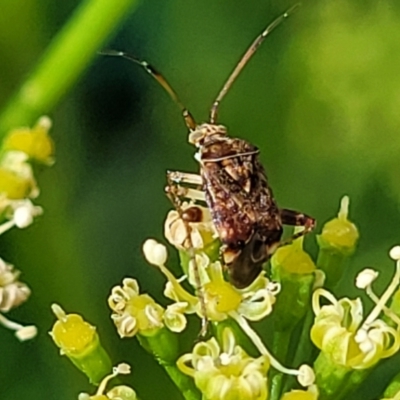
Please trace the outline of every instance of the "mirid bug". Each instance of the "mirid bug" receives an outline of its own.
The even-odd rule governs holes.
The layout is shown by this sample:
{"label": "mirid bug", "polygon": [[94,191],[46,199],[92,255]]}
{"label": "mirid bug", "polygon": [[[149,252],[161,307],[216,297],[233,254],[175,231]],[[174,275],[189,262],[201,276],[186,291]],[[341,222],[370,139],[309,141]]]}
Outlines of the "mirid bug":
{"label": "mirid bug", "polygon": [[[173,88],[159,72],[145,61],[141,61],[124,52],[114,51],[106,51],[101,54],[123,57],[141,66],[161,84],[180,108],[189,131],[189,141],[199,149],[195,157],[200,166],[200,175],[183,172],[167,172],[168,184],[166,191],[179,211],[181,200],[185,198],[194,201],[205,202],[209,208],[222,245],[221,250],[222,259],[228,270],[231,283],[239,289],[250,285],[261,271],[262,266],[279,246],[312,230],[316,221],[305,214],[285,209],[279,208],[275,200],[264,169],[259,159],[259,149],[245,140],[227,136],[227,127],[217,124],[219,105],[240,73],[266,37],[290,15],[299,6],[296,4],[272,22],[254,41],[238,63],[219,93],[210,110],[209,122],[197,124],[192,115],[180,100]],[[283,225],[304,226],[305,230],[292,236],[289,240],[281,241]],[[186,210],[183,219],[198,213]]]}

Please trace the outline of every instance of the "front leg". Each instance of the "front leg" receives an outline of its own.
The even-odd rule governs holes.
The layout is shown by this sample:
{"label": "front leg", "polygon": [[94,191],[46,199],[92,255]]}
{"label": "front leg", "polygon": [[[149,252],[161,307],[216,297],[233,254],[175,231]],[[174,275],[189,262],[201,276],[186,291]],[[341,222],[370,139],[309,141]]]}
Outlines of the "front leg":
{"label": "front leg", "polygon": [[[177,211],[184,225],[187,235],[186,240],[188,245],[187,252],[190,259],[189,263],[192,263],[193,267],[197,295],[199,299],[202,317],[202,322],[200,336],[203,337],[207,334],[208,328],[208,321],[205,301],[204,290],[202,286],[198,267],[196,261],[196,255],[192,239],[192,232],[191,223],[201,222],[202,216],[202,210],[195,204],[196,200],[205,203],[205,193],[201,190],[202,184],[202,179],[200,175],[175,171],[167,171],[167,180],[168,184],[165,189],[167,195]],[[182,207],[182,203],[184,199],[190,200],[190,207]],[[195,188],[186,186],[188,185],[196,186]]]}
{"label": "front leg", "polygon": [[[167,171],[167,180],[168,184],[165,189],[167,195],[177,210],[179,211],[183,198],[193,202],[198,201],[205,203],[205,195],[201,188],[203,183],[200,175],[190,173],[175,171]],[[195,188],[188,186],[187,185],[195,186]]]}

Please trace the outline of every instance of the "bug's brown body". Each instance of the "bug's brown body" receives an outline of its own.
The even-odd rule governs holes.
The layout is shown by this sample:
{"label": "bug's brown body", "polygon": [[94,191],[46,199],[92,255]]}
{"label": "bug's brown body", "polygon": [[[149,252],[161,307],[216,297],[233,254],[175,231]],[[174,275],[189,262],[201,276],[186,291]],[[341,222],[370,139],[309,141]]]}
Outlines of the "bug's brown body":
{"label": "bug's brown body", "polygon": [[200,164],[200,172],[205,199],[222,243],[222,252],[223,260],[228,269],[231,281],[237,288],[243,288],[251,284],[260,272],[264,263],[281,243],[282,228],[283,224],[306,226],[304,233],[311,230],[315,223],[314,219],[304,214],[289,210],[279,208],[276,203],[263,166],[260,162],[258,148],[244,140],[227,136],[227,129],[222,125],[205,123],[196,127],[190,135],[189,140],[199,148],[196,158]]}
{"label": "bug's brown body", "polygon": [[258,148],[244,140],[226,137],[226,129],[221,125],[203,124],[198,129],[203,130],[204,134],[198,157],[201,167],[201,174],[207,204],[210,210],[221,241],[223,245],[222,251],[225,263],[229,269],[231,281],[238,287],[244,287],[251,283],[260,272],[262,264],[272,252],[272,248],[279,243],[282,232],[282,221],[263,167],[259,160],[259,152]]}

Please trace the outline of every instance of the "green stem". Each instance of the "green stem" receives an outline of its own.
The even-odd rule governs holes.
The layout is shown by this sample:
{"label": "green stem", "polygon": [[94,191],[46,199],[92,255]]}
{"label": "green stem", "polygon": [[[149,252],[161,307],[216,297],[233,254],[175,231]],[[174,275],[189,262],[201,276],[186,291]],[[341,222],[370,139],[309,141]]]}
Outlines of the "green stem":
{"label": "green stem", "polygon": [[[314,315],[312,310],[308,310],[302,324],[301,332],[298,341],[293,358],[289,361],[291,365],[296,366],[303,364],[310,364],[314,357],[312,356],[315,354],[315,350],[310,339],[310,330],[313,323]],[[294,380],[293,377],[288,377],[285,382],[282,392],[284,393],[290,390]]]}
{"label": "green stem", "polygon": [[314,369],[316,376],[316,382],[319,392],[318,400],[338,400],[342,397],[339,396],[343,387],[348,387],[348,381],[352,372],[351,368],[335,364],[326,354],[320,353],[314,363]]}
{"label": "green stem", "polygon": [[345,398],[349,394],[353,393],[361,384],[371,372],[373,368],[369,368],[369,369],[358,370],[354,370],[350,373],[349,377],[344,385],[342,385],[341,390],[337,392],[335,396],[335,400],[341,400]]}
{"label": "green stem", "polygon": [[195,386],[193,378],[183,374],[175,365],[165,365],[161,364],[171,379],[179,389],[186,400],[201,400],[201,395],[199,391]]}
{"label": "green stem", "polygon": [[[292,331],[288,329],[289,330],[274,332],[273,343],[273,352],[275,357],[281,362],[285,364],[287,360],[287,355]],[[270,400],[278,400],[281,396],[282,391],[282,387],[284,380],[284,376],[281,372],[272,370],[271,373],[271,389]]]}
{"label": "green stem", "polygon": [[281,396],[281,391],[283,380],[283,374],[279,372],[280,373],[275,374],[271,379],[270,400],[279,400]]}
{"label": "green stem", "polygon": [[186,400],[199,400],[201,397],[199,390],[195,386],[193,378],[186,375],[177,368],[176,361],[179,356],[179,344],[178,335],[174,334],[164,327],[157,332],[152,336],[137,335],[137,338],[141,346],[152,355],[162,367],[180,391]]}
{"label": "green stem", "polygon": [[310,337],[310,331],[313,324],[314,318],[314,312],[310,309],[306,314],[302,324],[301,333],[298,342],[292,362],[294,366],[295,365],[299,365],[305,363],[309,363],[313,360],[315,353],[315,348],[312,344]]}
{"label": "green stem", "polygon": [[78,8],[72,17],[52,42],[34,71],[18,90],[0,116],[0,139],[11,127],[31,125],[38,117],[50,111],[58,101],[75,82],[107,38],[120,23],[123,18],[127,16],[129,10],[137,7],[139,0],[86,0]]}

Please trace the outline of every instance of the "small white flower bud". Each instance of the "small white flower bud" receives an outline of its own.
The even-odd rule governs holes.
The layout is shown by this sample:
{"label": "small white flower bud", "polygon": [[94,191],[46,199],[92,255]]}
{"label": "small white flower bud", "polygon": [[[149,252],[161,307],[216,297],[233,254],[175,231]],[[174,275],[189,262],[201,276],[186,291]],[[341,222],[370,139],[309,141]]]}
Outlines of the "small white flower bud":
{"label": "small white flower bud", "polygon": [[222,366],[227,366],[231,362],[231,358],[229,354],[223,352],[223,353],[220,354],[219,360]]}
{"label": "small white flower bud", "polygon": [[298,382],[304,387],[306,387],[312,385],[315,381],[315,374],[313,370],[310,366],[304,364],[300,366],[299,370],[299,374],[297,377]]}
{"label": "small white flower bud", "polygon": [[356,280],[356,287],[360,289],[364,289],[370,286],[374,280],[378,277],[379,273],[376,271],[370,268],[366,268],[357,275]]}
{"label": "small white flower bud", "polygon": [[51,119],[47,116],[43,116],[41,117],[40,117],[37,123],[40,127],[46,130],[50,130],[51,126],[52,128],[52,123]]}
{"label": "small white flower bud", "polygon": [[357,332],[355,336],[355,340],[358,344],[361,351],[366,354],[369,353],[374,350],[374,345],[368,335],[368,333],[366,329],[362,328],[357,331]]}
{"label": "small white flower bud", "polygon": [[19,228],[25,228],[30,225],[33,221],[33,217],[30,211],[27,207],[23,206],[18,208],[17,208],[14,213],[14,217],[15,225]]}
{"label": "small white flower bud", "polygon": [[361,343],[367,339],[368,335],[366,330],[362,328],[360,328],[356,333],[355,338],[354,338],[357,343]]}
{"label": "small white flower bud", "polygon": [[15,224],[18,228],[25,228],[33,222],[33,218],[38,215],[42,214],[42,207],[34,206],[29,200],[24,202],[15,208],[13,216],[13,220]]}
{"label": "small white flower bud", "polygon": [[159,243],[153,239],[149,239],[144,242],[143,247],[143,252],[146,259],[150,264],[158,266],[164,265],[167,259],[167,250],[165,246]]}
{"label": "small white flower bud", "polygon": [[116,374],[130,374],[131,372],[131,368],[129,364],[126,363],[122,363],[113,368],[113,373]]}
{"label": "small white flower bud", "polygon": [[15,332],[15,336],[21,341],[24,341],[29,340],[33,338],[37,335],[37,327],[32,325],[31,326],[27,326],[23,327]]}
{"label": "small white flower bud", "polygon": [[392,248],[389,253],[390,256],[393,260],[398,261],[400,260],[400,246],[398,245]]}

